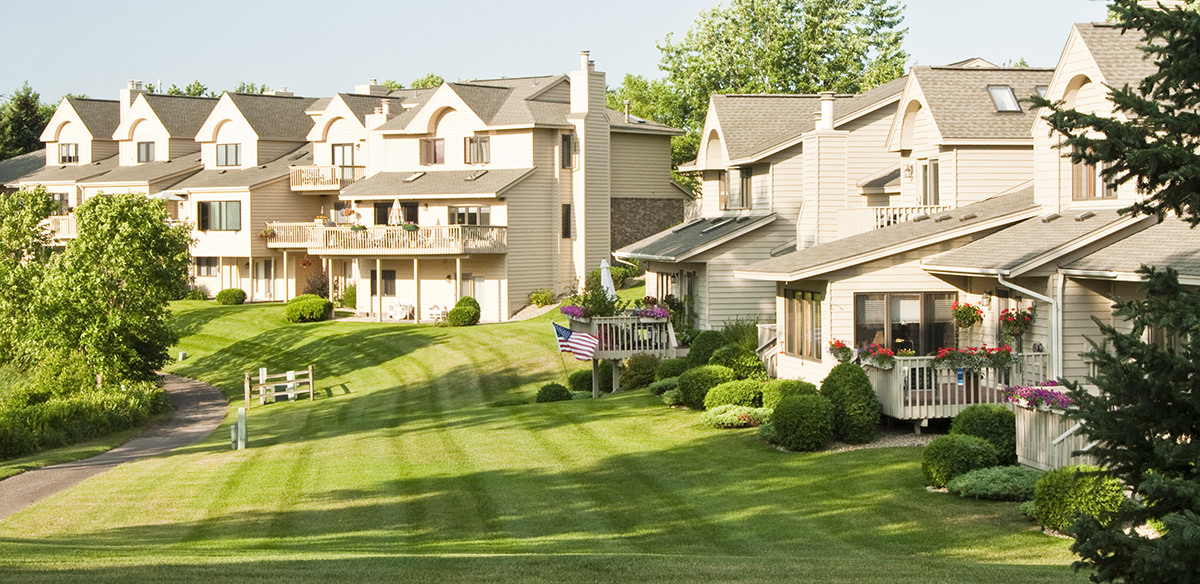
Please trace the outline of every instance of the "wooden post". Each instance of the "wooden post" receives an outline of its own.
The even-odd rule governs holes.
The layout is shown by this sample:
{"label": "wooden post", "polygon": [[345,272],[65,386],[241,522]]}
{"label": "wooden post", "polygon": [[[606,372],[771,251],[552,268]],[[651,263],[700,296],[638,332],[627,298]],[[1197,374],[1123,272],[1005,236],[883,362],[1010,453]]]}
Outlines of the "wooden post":
{"label": "wooden post", "polygon": [[265,404],[266,394],[266,389],[265,385],[267,380],[267,371],[265,367],[261,367],[263,368],[259,368],[259,379],[258,383],[259,385],[260,403]]}
{"label": "wooden post", "polygon": [[415,299],[413,320],[416,322],[420,322],[421,306],[420,293],[419,260],[415,256],[413,259],[414,285]]}
{"label": "wooden post", "polygon": [[611,393],[615,393],[618,391],[619,383],[620,366],[621,360],[612,360],[612,382]]}
{"label": "wooden post", "polygon": [[333,272],[332,268],[334,259],[330,258],[323,261],[326,265],[326,271],[328,283],[328,289],[329,299],[332,303],[334,301]]}
{"label": "wooden post", "polygon": [[310,364],[308,367],[308,376],[310,388],[310,401],[315,401],[315,386],[314,367]]}
{"label": "wooden post", "polygon": [[598,360],[594,358],[592,360],[592,385],[593,399],[599,398],[598,385],[599,382],[598,377]]}
{"label": "wooden post", "polygon": [[282,281],[284,290],[283,293],[283,299],[285,302],[291,299],[290,296],[290,289],[288,277],[288,262],[287,251],[285,248],[282,252],[282,260],[283,268]]}
{"label": "wooden post", "polygon": [[256,267],[254,257],[250,255],[247,262],[249,279],[248,294],[248,301],[252,303],[255,298],[256,294]]}
{"label": "wooden post", "polygon": [[457,303],[460,297],[462,287],[461,276],[461,257],[455,257],[455,284],[454,297]]}
{"label": "wooden post", "polygon": [[383,287],[383,278],[381,264],[381,258],[377,257],[376,260],[376,266],[374,282],[375,286],[375,292],[377,293],[376,308],[377,322],[382,322],[382,309]]}
{"label": "wooden post", "polygon": [[245,395],[244,400],[247,408],[251,407],[250,406],[251,400],[251,381],[250,374],[246,372],[245,377],[244,387]]}

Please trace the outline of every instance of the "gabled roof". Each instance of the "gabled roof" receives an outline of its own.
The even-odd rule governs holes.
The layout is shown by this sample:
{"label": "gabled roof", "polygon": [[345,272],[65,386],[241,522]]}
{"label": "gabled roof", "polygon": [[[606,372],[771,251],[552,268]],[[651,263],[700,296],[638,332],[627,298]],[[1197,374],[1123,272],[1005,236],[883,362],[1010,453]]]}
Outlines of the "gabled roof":
{"label": "gabled roof", "polygon": [[698,254],[733,240],[770,223],[776,219],[776,213],[763,216],[717,217],[697,219],[661,232],[617,250],[614,254],[619,257],[668,262],[682,262]]}
{"label": "gabled roof", "polygon": [[198,153],[168,161],[149,162],[131,166],[119,166],[102,175],[88,178],[78,181],[83,184],[138,183],[151,183],[190,171],[197,170],[202,167]]}
{"label": "gabled roof", "polygon": [[306,112],[316,98],[234,93],[226,93],[257,135],[260,140],[304,141],[313,124]]}
{"label": "gabled roof", "polygon": [[900,177],[901,173],[900,166],[889,167],[860,179],[857,184],[862,190],[864,194],[898,194],[901,188]]}
{"label": "gabled roof", "polygon": [[65,99],[70,105],[94,139],[99,140],[110,140],[119,122],[120,113],[119,102],[115,100],[104,100],[83,98],[67,97]]}
{"label": "gabled roof", "polygon": [[467,83],[446,83],[479,118],[487,124],[491,124],[496,114],[505,104],[513,93],[513,88],[485,85],[478,85]]}
{"label": "gabled roof", "polygon": [[999,274],[1015,277],[1074,252],[1139,223],[1149,221],[1147,217],[1124,217],[1116,209],[1098,210],[1073,209],[1032,218],[951,251],[923,260],[922,267],[929,272],[964,274]]}
{"label": "gabled roof", "polygon": [[16,183],[21,178],[37,171],[45,166],[46,160],[46,149],[39,150],[23,154],[0,161],[0,186],[5,186]]}
{"label": "gabled roof", "polygon": [[1156,72],[1157,68],[1153,61],[1145,59],[1143,35],[1139,30],[1130,30],[1123,33],[1119,25],[1107,23],[1079,23],[1074,26],[1105,78],[1104,82],[1115,88],[1120,88],[1127,84],[1135,88],[1141,80],[1150,74]]}
{"label": "gabled roof", "polygon": [[930,217],[893,225],[840,239],[753,264],[735,271],[736,277],[760,280],[791,281],[809,278],[951,239],[1009,225],[1034,215],[1038,208],[1034,202],[1032,186],[1020,190],[961,207]]}
{"label": "gabled roof", "polygon": [[399,96],[372,96],[353,94],[339,93],[337,95],[355,115],[360,123],[365,124],[366,116],[373,113],[376,107],[380,106],[383,99],[388,101],[392,112],[399,112],[403,111],[404,98]]}
{"label": "gabled roof", "polygon": [[218,102],[217,98],[182,96],[142,93],[139,98],[144,99],[163,125],[171,137],[193,139]]}
{"label": "gabled roof", "polygon": [[248,188],[289,176],[291,166],[304,166],[313,165],[312,144],[305,144],[266,164],[246,169],[214,169],[204,170],[185,179],[171,188],[175,190],[215,188],[234,188],[243,187]]}
{"label": "gabled roof", "polygon": [[448,171],[382,172],[357,182],[341,190],[341,199],[369,198],[442,198],[499,196],[532,174],[533,168],[518,169],[503,169]]}
{"label": "gabled roof", "polygon": [[101,175],[114,169],[118,166],[117,156],[113,155],[104,159],[87,164],[79,165],[61,165],[45,166],[31,174],[21,177],[20,182],[30,184],[42,184],[56,182],[75,182],[87,178]]}
{"label": "gabled roof", "polygon": [[1049,84],[1054,69],[1024,68],[920,67],[913,67],[910,74],[918,84],[930,114],[943,140],[1031,140],[1031,129],[1037,117],[1037,111],[1023,103],[1020,112],[999,112],[987,89],[989,85],[1011,86],[1018,99],[1025,99],[1037,93],[1037,87]]}
{"label": "gabled roof", "polygon": [[1113,244],[1062,266],[1062,271],[1068,275],[1109,279],[1136,280],[1140,281],[1141,277],[1137,272],[1141,265],[1175,268],[1183,276],[1193,279],[1200,278],[1200,232],[1190,227],[1188,223],[1170,215],[1160,223],[1156,223]]}

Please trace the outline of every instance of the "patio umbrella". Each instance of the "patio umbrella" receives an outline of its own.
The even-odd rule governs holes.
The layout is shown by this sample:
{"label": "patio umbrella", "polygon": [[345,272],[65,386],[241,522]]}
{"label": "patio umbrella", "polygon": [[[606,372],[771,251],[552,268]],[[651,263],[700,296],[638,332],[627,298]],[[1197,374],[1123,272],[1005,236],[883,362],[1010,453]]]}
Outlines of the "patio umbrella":
{"label": "patio umbrella", "polygon": [[617,299],[617,295],[611,273],[609,264],[606,260],[602,260],[600,264],[600,275],[601,285],[611,299]]}
{"label": "patio umbrella", "polygon": [[398,199],[394,199],[393,205],[390,208],[388,216],[388,225],[399,225],[403,223],[402,208]]}

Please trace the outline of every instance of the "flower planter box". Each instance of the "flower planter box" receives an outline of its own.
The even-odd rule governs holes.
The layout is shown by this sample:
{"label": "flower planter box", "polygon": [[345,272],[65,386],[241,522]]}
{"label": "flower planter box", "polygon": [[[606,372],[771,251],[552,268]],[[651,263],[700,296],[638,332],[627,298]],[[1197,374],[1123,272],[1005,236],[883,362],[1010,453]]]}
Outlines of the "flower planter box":
{"label": "flower planter box", "polygon": [[1047,471],[1066,466],[1081,464],[1095,464],[1094,458],[1087,455],[1073,455],[1072,453],[1086,448],[1089,443],[1085,435],[1078,431],[1067,433],[1076,426],[1077,422],[1066,417],[1066,411],[1044,407],[1030,409],[1010,404],[1016,416],[1016,435],[1018,460],[1020,464]]}

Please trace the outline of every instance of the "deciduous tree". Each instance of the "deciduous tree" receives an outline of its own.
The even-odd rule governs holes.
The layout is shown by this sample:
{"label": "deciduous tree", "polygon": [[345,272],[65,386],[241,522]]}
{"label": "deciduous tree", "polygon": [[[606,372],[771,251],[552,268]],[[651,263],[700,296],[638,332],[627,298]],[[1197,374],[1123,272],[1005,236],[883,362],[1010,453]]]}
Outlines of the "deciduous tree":
{"label": "deciduous tree", "polygon": [[42,187],[30,191],[23,190],[7,195],[0,195],[0,360],[6,360],[29,351],[24,333],[30,329],[30,319],[49,255],[49,233],[42,224],[51,214],[55,204]]}

